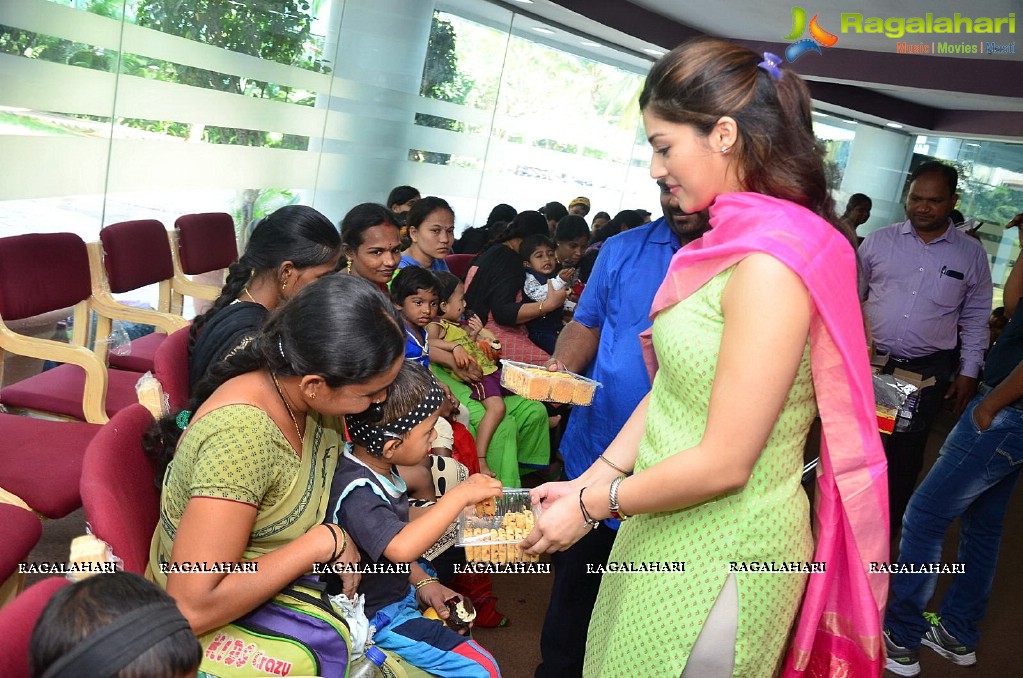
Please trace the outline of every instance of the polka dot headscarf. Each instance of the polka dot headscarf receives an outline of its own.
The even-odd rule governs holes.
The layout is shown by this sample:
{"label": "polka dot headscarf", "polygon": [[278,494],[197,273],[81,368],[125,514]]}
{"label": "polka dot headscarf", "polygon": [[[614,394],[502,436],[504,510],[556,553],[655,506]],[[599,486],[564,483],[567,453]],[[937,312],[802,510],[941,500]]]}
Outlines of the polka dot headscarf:
{"label": "polka dot headscarf", "polygon": [[381,406],[377,404],[361,414],[345,416],[345,420],[349,434],[353,442],[366,449],[373,455],[379,457],[383,455],[384,446],[388,440],[400,440],[419,424],[427,419],[440,408],[446,396],[437,382],[433,380],[431,389],[419,404],[411,411],[399,418],[383,424],[377,423],[381,416]]}

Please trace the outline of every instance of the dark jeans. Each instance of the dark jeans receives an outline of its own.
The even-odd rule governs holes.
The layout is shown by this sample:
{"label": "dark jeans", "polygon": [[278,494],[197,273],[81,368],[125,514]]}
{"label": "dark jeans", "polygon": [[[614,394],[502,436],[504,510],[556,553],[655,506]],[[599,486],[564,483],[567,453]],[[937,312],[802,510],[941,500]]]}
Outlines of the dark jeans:
{"label": "dark jeans", "polygon": [[[995,573],[1004,518],[1011,495],[1023,467],[1023,410],[1008,406],[999,411],[989,428],[981,432],[974,423],[973,411],[984,396],[978,395],[972,400],[944,443],[938,460],[912,497],[906,512],[900,547],[899,564],[927,564],[939,562],[947,529],[955,518],[960,517],[961,529],[957,562],[963,565],[964,572],[955,575],[942,603],[940,614],[945,628],[967,647],[975,647],[979,638],[978,623],[985,615]],[[935,590],[937,574],[894,574],[890,580],[893,596],[886,613],[885,623],[897,645],[916,648],[929,625],[922,615]]]}
{"label": "dark jeans", "polygon": [[890,512],[890,530],[893,538],[901,526],[904,512],[915,487],[923,464],[923,459],[928,437],[934,421],[944,402],[944,396],[950,386],[956,367],[954,351],[943,351],[928,356],[906,360],[891,358],[883,372],[890,373],[897,368],[920,374],[925,379],[933,376],[936,380],[935,385],[920,391],[918,408],[908,431],[893,433],[885,445],[885,450],[888,463],[888,477]]}
{"label": "dark jeans", "polygon": [[536,330],[530,327],[528,330],[528,335],[531,342],[548,353],[553,355],[559,332],[551,330]]}
{"label": "dark jeans", "polygon": [[535,678],[574,678],[582,675],[588,627],[599,589],[601,574],[587,573],[586,564],[606,564],[617,532],[602,523],[597,529],[591,531],[568,550],[552,554],[555,575],[549,606],[544,620],[540,644],[542,662],[535,671]]}

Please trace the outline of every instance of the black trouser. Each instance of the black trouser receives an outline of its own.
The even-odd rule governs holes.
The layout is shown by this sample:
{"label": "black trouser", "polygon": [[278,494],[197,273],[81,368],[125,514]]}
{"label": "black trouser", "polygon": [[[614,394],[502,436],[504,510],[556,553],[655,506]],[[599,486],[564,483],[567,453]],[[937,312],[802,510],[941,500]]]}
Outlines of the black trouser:
{"label": "black trouser", "polygon": [[535,671],[535,678],[572,678],[582,675],[588,627],[601,580],[601,574],[587,573],[587,564],[605,565],[618,532],[601,523],[597,529],[590,532],[568,550],[552,554],[555,576],[548,609],[544,620],[540,645],[542,662]]}
{"label": "black trouser", "polygon": [[943,404],[945,395],[956,373],[956,351],[941,351],[924,357],[909,359],[890,358],[884,372],[889,374],[897,368],[916,373],[926,379],[933,376],[936,380],[935,385],[924,389],[919,393],[919,404],[908,431],[893,433],[885,445],[886,456],[888,461],[888,478],[891,534],[894,539],[901,525],[904,512],[916,485],[923,463],[925,449],[932,425]]}

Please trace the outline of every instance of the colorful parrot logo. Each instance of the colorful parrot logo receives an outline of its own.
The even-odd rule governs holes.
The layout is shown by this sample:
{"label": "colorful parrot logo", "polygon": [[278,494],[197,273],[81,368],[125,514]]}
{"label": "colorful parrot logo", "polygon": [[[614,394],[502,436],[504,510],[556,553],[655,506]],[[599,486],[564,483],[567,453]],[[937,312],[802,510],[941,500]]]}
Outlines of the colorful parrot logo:
{"label": "colorful parrot logo", "polygon": [[802,7],[792,7],[792,32],[784,38],[789,41],[796,40],[786,50],[786,58],[789,63],[795,62],[802,55],[810,51],[822,54],[822,47],[829,48],[838,43],[838,37],[822,28],[818,22],[818,15],[814,15],[807,26],[811,37],[801,39],[807,29],[806,12]]}

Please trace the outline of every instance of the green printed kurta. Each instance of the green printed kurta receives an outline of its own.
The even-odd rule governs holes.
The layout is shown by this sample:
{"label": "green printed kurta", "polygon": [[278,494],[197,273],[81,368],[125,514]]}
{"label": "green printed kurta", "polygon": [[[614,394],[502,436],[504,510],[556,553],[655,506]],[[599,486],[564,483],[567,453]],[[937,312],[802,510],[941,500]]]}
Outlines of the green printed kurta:
{"label": "green printed kurta", "polygon": [[[637,516],[623,523],[608,563],[684,561],[684,573],[605,574],[589,628],[585,676],[642,676],[651,678],[679,676],[703,625],[730,572],[730,563],[786,563],[811,560],[813,551],[807,496],[800,485],[804,445],[816,408],[807,349],[778,420],[745,487],[683,509]],[[715,276],[694,294],[656,316],[652,336],[660,367],[652,386],[645,432],[638,449],[637,472],[697,445],[704,434],[723,327],[721,295],[734,267]],[[740,602],[734,676],[771,676],[777,672],[805,584],[806,574],[735,573]],[[765,289],[764,303],[770,303],[770,291]]]}

